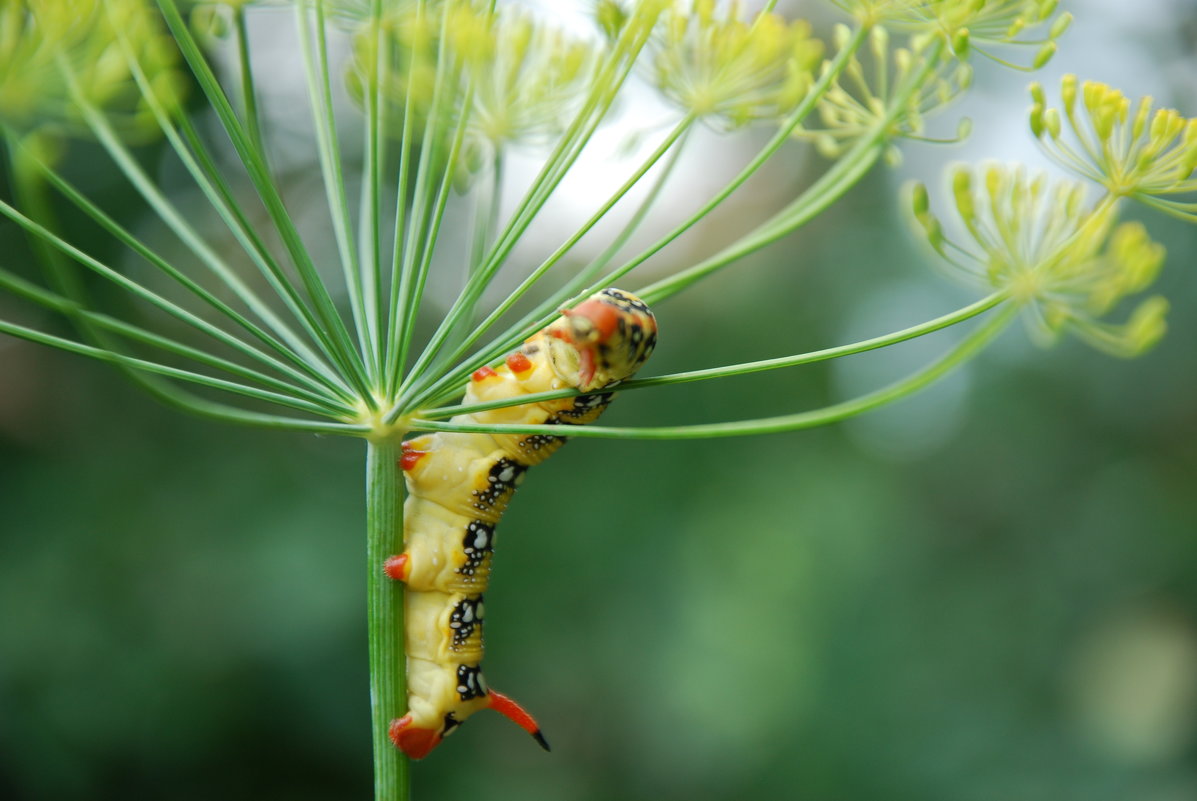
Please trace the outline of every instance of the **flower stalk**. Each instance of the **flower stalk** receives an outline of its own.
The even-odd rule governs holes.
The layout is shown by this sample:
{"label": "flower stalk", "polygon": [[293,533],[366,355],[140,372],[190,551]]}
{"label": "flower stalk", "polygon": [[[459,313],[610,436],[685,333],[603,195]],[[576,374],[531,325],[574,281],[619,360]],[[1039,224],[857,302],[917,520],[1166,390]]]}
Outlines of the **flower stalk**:
{"label": "flower stalk", "polygon": [[390,722],[406,713],[406,668],[402,585],[386,576],[382,568],[386,558],[403,551],[403,522],[404,484],[398,465],[400,453],[398,436],[367,440],[366,501],[367,555],[367,612],[369,648],[371,723],[376,801],[406,801],[410,796],[410,765],[405,755],[391,743],[388,734]]}

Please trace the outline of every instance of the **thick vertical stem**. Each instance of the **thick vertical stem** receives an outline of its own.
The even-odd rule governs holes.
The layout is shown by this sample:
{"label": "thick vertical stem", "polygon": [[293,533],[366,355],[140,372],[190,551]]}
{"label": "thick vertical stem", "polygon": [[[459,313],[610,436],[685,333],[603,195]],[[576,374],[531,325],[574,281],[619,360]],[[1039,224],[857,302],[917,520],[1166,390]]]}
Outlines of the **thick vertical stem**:
{"label": "thick vertical stem", "polygon": [[410,797],[409,765],[405,756],[389,741],[388,728],[391,720],[402,716],[406,710],[406,664],[404,644],[403,586],[384,575],[383,565],[386,558],[403,550],[403,483],[397,460],[400,454],[399,438],[368,442],[366,487],[368,544],[367,561],[369,655],[375,787],[375,801],[407,801]]}

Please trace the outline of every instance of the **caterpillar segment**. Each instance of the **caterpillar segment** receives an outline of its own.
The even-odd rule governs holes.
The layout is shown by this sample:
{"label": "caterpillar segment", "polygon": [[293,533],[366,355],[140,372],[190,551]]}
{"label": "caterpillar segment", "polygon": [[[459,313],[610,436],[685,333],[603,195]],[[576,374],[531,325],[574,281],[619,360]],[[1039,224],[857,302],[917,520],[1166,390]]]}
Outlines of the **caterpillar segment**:
{"label": "caterpillar segment", "polygon": [[[408,689],[408,713],[390,724],[391,741],[412,758],[421,759],[469,716],[487,707],[501,713],[533,736],[548,751],[548,745],[534,719],[515,701],[489,687],[482,674],[484,593],[489,584],[497,524],[528,468],[545,460],[565,442],[564,435],[518,435],[439,432],[405,441],[400,462],[409,489],[404,511],[405,551],[386,560],[384,569],[389,577],[405,582]],[[473,374],[463,400],[465,404],[514,399],[532,393],[571,388],[588,392],[613,386],[633,375],[650,355],[656,343],[656,321],[645,303],[631,294],[608,287],[578,304],[528,339],[498,367],[483,367]],[[452,418],[452,423],[582,425],[597,419],[612,400],[608,392],[499,408]]]}

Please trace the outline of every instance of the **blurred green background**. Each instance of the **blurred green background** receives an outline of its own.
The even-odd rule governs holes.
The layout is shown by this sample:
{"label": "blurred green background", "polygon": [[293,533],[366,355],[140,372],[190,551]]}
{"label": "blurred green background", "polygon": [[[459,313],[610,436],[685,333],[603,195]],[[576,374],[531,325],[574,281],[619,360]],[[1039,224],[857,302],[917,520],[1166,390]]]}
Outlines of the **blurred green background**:
{"label": "blurred green background", "polygon": [[[1016,327],[964,372],[895,408],[848,425],[771,437],[693,443],[577,441],[532,474],[504,519],[488,611],[487,677],[537,715],[555,751],[547,756],[497,715],[480,715],[415,770],[415,797],[423,799],[811,799],[821,801],[1186,801],[1197,797],[1197,228],[1144,216],[1171,254],[1159,287],[1173,302],[1170,336],[1144,359],[1121,363],[1071,342],[1038,351]],[[341,799],[370,797],[361,442],[228,428],[161,408],[103,365],[0,339],[0,798],[22,801],[93,799]],[[814,226],[658,309],[663,339],[648,374],[812,350],[911,324],[967,300],[930,271],[894,207],[900,174],[876,172]],[[949,346],[951,332],[895,351],[765,376],[624,394],[605,420],[615,425],[708,421],[810,408],[878,384]],[[73,145],[72,172],[130,219],[142,213],[103,157]],[[1192,71],[1128,79],[1194,114]],[[996,100],[982,82],[977,116],[991,103],[1024,104],[1020,79],[1007,76]],[[1175,24],[1166,40],[1138,42],[1138,53],[1185,52],[1184,25]],[[0,225],[0,254],[21,259],[23,239]],[[950,151],[914,148],[908,162],[949,160]],[[1,296],[0,314],[37,319]],[[114,252],[104,239],[83,240],[97,255]],[[1085,28],[1065,43],[1085,52]]]}

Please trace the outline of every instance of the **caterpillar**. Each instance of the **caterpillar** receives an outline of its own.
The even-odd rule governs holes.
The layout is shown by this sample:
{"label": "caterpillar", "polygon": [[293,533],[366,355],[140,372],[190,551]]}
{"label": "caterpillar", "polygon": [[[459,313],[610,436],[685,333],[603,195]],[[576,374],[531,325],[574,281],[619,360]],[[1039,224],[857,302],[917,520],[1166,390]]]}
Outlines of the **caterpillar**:
{"label": "caterpillar", "polygon": [[[439,432],[405,441],[400,461],[409,494],[404,506],[405,551],[385,560],[385,574],[405,583],[408,713],[390,722],[389,739],[411,758],[422,759],[469,716],[487,707],[498,711],[532,735],[548,751],[548,745],[534,719],[516,702],[489,687],[482,675],[484,596],[490,577],[497,523],[528,468],[545,460],[565,442],[565,436]],[[591,296],[530,337],[497,368],[483,367],[473,373],[463,400],[466,404],[516,398],[526,394],[564,388],[592,391],[613,386],[634,374],[654,350],[657,332],[656,320],[646,304],[632,294],[609,287]],[[580,425],[594,421],[612,400],[611,392],[506,407],[453,417],[453,423]]]}

